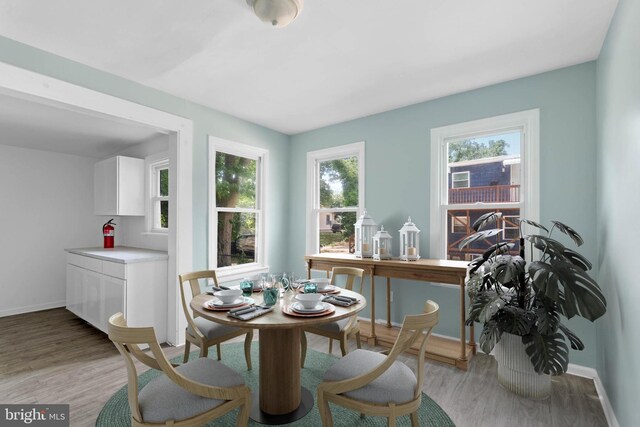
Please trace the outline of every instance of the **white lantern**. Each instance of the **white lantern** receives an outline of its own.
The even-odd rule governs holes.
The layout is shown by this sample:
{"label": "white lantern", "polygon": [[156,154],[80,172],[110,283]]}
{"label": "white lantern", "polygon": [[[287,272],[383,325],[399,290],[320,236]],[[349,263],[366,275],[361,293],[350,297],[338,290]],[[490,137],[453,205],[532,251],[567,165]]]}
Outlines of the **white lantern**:
{"label": "white lantern", "polygon": [[400,235],[400,259],[406,261],[414,261],[420,259],[419,250],[419,235],[420,231],[412,221],[410,216],[408,220],[399,231]]}
{"label": "white lantern", "polygon": [[373,239],[373,259],[378,260],[391,259],[391,242],[392,238],[390,234],[385,230],[383,225],[381,228],[374,236]]}
{"label": "white lantern", "polygon": [[377,224],[367,213],[365,209],[363,214],[355,224],[355,256],[359,258],[371,258],[373,254],[373,237],[377,230]]}

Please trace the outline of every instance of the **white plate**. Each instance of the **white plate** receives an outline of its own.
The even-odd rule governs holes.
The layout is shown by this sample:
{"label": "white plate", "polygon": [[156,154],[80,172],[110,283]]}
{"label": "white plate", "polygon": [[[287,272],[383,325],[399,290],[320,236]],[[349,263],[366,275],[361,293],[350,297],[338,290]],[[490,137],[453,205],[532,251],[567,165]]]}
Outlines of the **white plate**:
{"label": "white plate", "polygon": [[210,305],[211,305],[217,308],[229,308],[239,306],[246,303],[251,304],[254,302],[253,298],[243,297],[242,296],[238,298],[232,303],[228,304],[224,304],[221,300],[217,299],[211,300]]}
{"label": "white plate", "polygon": [[294,312],[303,313],[318,313],[326,310],[327,309],[327,305],[323,302],[318,303],[315,307],[310,309],[304,308],[304,306],[299,302],[295,302],[291,304],[291,308]]}

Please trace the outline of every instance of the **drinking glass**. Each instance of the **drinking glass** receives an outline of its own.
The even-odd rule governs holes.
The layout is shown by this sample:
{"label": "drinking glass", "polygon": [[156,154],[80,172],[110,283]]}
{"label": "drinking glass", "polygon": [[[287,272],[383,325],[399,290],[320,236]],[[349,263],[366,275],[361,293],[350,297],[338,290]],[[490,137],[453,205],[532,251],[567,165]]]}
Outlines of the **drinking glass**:
{"label": "drinking glass", "polygon": [[251,297],[253,292],[253,283],[251,280],[247,279],[243,279],[240,283],[240,288],[243,292],[243,296],[247,297]]}
{"label": "drinking glass", "polygon": [[317,284],[313,282],[309,282],[304,285],[304,293],[316,293],[317,291]]}
{"label": "drinking glass", "polygon": [[274,286],[275,287],[269,287],[263,290],[263,296],[264,304],[268,306],[272,306],[275,305],[278,299],[279,294],[279,290],[278,288]]}

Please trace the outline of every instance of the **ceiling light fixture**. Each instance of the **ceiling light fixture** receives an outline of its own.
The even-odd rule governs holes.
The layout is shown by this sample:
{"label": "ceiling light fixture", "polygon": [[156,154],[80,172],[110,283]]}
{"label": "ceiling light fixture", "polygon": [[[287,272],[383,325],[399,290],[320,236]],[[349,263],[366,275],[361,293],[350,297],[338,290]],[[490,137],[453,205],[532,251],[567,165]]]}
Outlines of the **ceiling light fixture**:
{"label": "ceiling light fixture", "polygon": [[303,0],[246,0],[247,4],[252,8],[254,12],[263,22],[267,22],[276,27],[281,28],[286,26],[292,22],[301,12],[303,8]]}

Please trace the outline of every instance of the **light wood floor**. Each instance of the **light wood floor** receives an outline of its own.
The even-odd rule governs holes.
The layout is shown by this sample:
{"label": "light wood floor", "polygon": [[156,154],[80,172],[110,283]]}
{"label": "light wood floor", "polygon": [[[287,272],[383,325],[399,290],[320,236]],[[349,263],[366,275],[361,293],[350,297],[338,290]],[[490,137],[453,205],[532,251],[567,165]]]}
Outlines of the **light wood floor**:
{"label": "light wood floor", "polygon": [[[64,309],[55,309],[39,312],[0,318],[0,403],[70,403],[72,426],[93,426],[102,407],[112,394],[126,383],[126,374],[123,360],[106,336]],[[458,427],[475,426],[606,426],[606,421],[593,382],[583,378],[567,375],[553,379],[551,399],[540,402],[516,397],[503,389],[496,381],[496,364],[494,358],[480,353],[472,360],[470,370],[466,372],[435,362],[427,362],[424,391],[446,411]],[[309,347],[319,351],[328,351],[327,339],[309,335]],[[182,354],[183,348],[166,347],[166,353],[170,357]],[[404,360],[411,368],[415,363],[415,358],[408,356]],[[334,353],[339,354],[338,346],[334,345]]]}

